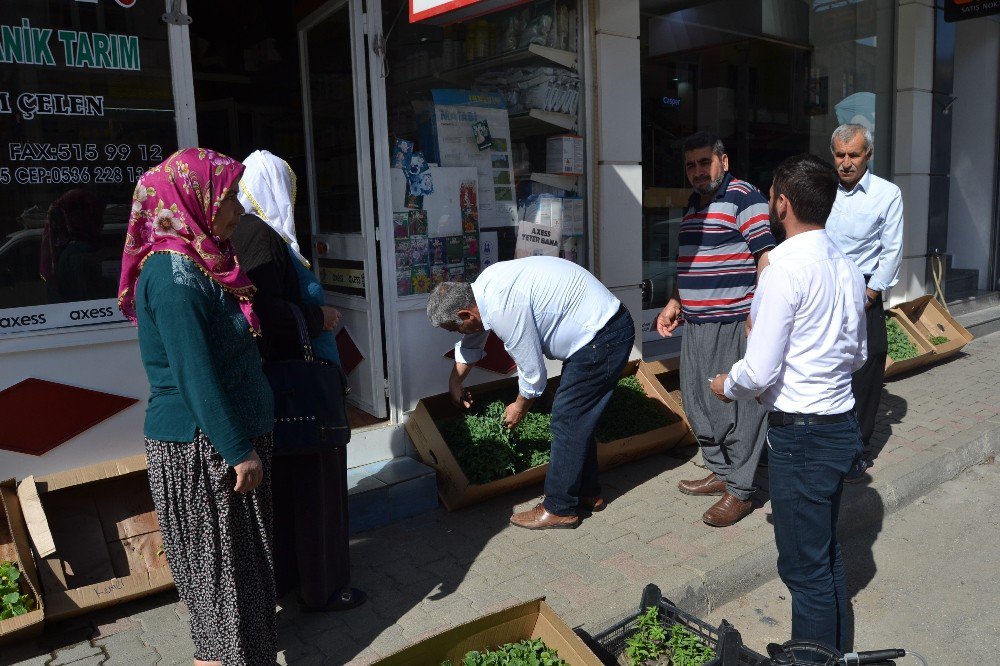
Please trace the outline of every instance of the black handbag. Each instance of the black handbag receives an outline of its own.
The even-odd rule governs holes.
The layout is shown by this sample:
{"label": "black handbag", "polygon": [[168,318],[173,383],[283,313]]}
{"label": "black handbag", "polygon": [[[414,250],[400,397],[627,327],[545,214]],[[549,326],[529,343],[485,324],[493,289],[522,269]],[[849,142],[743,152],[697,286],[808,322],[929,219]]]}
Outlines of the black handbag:
{"label": "black handbag", "polygon": [[274,442],[274,456],[283,456],[330,451],[334,447],[342,447],[350,441],[351,433],[346,404],[346,397],[349,391],[346,375],[338,364],[315,358],[304,319],[299,307],[289,303],[297,325],[303,358],[268,362],[264,364],[263,369],[272,389],[275,403]]}

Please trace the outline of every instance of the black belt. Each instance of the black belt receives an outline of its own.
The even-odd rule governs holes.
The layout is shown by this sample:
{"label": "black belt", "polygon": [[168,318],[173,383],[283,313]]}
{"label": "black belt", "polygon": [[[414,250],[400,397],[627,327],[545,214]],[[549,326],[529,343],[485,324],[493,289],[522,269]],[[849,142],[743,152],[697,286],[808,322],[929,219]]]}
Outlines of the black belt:
{"label": "black belt", "polygon": [[780,427],[792,425],[815,425],[839,423],[847,420],[852,412],[847,412],[840,414],[828,415],[802,414],[788,413],[776,411],[768,413],[768,425],[772,427]]}

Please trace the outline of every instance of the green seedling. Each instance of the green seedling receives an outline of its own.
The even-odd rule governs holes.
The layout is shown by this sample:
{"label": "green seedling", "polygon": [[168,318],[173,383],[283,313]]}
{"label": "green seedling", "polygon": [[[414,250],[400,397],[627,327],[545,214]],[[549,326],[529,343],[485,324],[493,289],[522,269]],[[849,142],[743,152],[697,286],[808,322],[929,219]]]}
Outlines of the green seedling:
{"label": "green seedling", "polygon": [[[529,639],[516,643],[510,643],[500,646],[496,650],[470,651],[464,656],[461,666],[568,666],[567,662],[559,658],[556,650],[547,647],[541,639]],[[444,661],[441,666],[452,666],[452,661]]]}
{"label": "green seedling", "polygon": [[677,422],[678,418],[664,408],[660,402],[648,397],[640,381],[634,375],[623,378],[618,382],[607,407],[598,424],[595,435],[599,441],[608,442],[651,431]]}
{"label": "green seedling", "polygon": [[688,629],[679,624],[674,624],[670,630],[670,636],[667,642],[671,657],[671,666],[701,666],[715,657],[714,650]]}
{"label": "green seedling", "polygon": [[945,344],[950,340],[945,336],[933,336],[929,338],[931,343],[935,346]]}
{"label": "green seedling", "polygon": [[22,594],[20,585],[21,573],[16,564],[9,561],[0,562],[0,621],[25,614],[34,608],[35,602],[29,594]]}
{"label": "green seedling", "polygon": [[895,320],[891,319],[887,319],[886,325],[888,345],[888,355],[892,360],[897,362],[916,357],[919,353],[918,349],[905,332]]}
{"label": "green seedling", "polygon": [[[514,399],[515,394],[508,392],[487,397],[481,404],[486,405],[453,420],[438,422],[441,432],[469,481],[475,484],[487,483],[549,462],[551,441],[551,414],[539,407],[547,402],[541,398],[517,427],[510,431],[503,424],[505,407]],[[656,401],[647,396],[640,383],[633,375],[619,381],[594,435],[601,441],[613,441],[668,425],[677,421],[677,417],[667,411]]]}
{"label": "green seedling", "polygon": [[658,607],[651,606],[637,618],[637,630],[626,642],[625,655],[629,666],[639,666],[658,659],[668,651],[666,643],[667,633],[660,620]]}

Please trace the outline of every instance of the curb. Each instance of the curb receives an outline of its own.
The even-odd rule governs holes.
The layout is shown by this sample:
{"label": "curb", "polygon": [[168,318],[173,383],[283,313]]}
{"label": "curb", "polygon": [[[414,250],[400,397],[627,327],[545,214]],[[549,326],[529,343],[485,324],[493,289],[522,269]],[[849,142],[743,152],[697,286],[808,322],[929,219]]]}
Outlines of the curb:
{"label": "curb", "polygon": [[[838,534],[842,541],[882,520],[968,468],[981,463],[1000,452],[1000,420],[987,420],[971,428],[954,447],[939,446],[892,465],[870,482],[847,487],[842,501]],[[777,577],[777,551],[772,537],[727,561],[717,562],[707,571],[690,570],[692,574],[683,582],[663,590],[664,595],[688,613],[703,615]]]}

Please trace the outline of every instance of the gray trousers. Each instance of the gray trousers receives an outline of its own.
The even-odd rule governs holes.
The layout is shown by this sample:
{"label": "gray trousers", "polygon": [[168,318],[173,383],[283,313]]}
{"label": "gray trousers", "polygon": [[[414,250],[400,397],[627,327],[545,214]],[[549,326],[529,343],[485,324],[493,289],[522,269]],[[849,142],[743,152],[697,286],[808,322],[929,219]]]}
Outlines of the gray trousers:
{"label": "gray trousers", "polygon": [[730,323],[685,323],[682,340],[680,380],[684,409],[702,451],[706,467],[727,483],[727,492],[742,500],[748,500],[754,489],[754,475],[766,441],[767,427],[766,421],[767,411],[754,400],[737,401],[726,404],[717,399],[710,390],[709,379],[720,373],[728,373],[734,363],[743,357],[746,350],[745,321]]}

